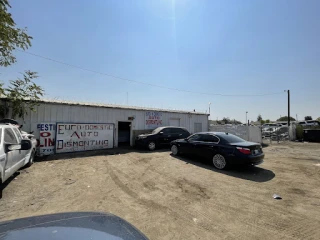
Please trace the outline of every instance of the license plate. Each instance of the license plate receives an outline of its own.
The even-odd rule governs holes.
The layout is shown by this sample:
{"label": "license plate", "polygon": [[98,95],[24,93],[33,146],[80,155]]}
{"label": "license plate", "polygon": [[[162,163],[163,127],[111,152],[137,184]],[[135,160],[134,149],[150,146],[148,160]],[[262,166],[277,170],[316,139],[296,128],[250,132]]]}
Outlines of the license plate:
{"label": "license plate", "polygon": [[259,150],[254,150],[254,153],[255,155],[259,153]]}

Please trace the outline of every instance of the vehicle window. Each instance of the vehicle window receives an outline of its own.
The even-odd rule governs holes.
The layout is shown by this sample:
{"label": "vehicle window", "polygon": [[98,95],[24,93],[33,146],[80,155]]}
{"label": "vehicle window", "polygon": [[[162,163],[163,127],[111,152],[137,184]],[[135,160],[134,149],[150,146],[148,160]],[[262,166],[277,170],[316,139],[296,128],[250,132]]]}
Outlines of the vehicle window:
{"label": "vehicle window", "polygon": [[22,139],[21,134],[17,128],[13,128],[14,132],[15,132],[18,139],[19,144],[20,143]]}
{"label": "vehicle window", "polygon": [[14,134],[13,130],[9,128],[6,128],[4,132],[4,142],[9,143],[18,144],[18,141],[15,135]]}
{"label": "vehicle window", "polygon": [[162,128],[161,127],[154,129],[152,132],[152,134],[155,134],[160,132]]}
{"label": "vehicle window", "polygon": [[191,136],[187,139],[190,141],[201,141],[201,135],[199,134],[195,134]]}
{"label": "vehicle window", "polygon": [[226,134],[222,136],[218,136],[221,140],[221,137],[224,141],[225,139],[225,142],[230,143],[245,142],[245,140],[241,138],[231,134]]}
{"label": "vehicle window", "polygon": [[2,144],[2,129],[0,129],[0,144]]}
{"label": "vehicle window", "polygon": [[174,133],[175,132],[174,129],[170,128],[166,128],[161,131],[166,134]]}
{"label": "vehicle window", "polygon": [[182,134],[187,132],[183,129],[179,128],[175,128],[174,131],[176,133]]}
{"label": "vehicle window", "polygon": [[202,134],[201,141],[208,142],[218,143],[220,141],[219,138],[218,138],[215,136],[207,134],[203,135]]}

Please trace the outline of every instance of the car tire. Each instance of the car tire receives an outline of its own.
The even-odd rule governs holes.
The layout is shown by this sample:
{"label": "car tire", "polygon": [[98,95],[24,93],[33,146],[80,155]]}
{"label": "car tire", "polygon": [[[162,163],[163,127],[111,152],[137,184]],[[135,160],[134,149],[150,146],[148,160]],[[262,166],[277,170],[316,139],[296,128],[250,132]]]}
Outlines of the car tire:
{"label": "car tire", "polygon": [[148,148],[150,151],[154,151],[156,148],[156,143],[154,141],[150,141],[148,144]]}
{"label": "car tire", "polygon": [[2,179],[0,179],[0,199],[2,199],[3,186]]}
{"label": "car tire", "polygon": [[212,160],[214,167],[220,170],[226,169],[227,165],[227,161],[223,155],[219,154],[215,154],[212,159]]}
{"label": "car tire", "polygon": [[29,167],[34,163],[35,151],[36,150],[33,150],[30,156],[29,161],[25,166],[25,167]]}
{"label": "car tire", "polygon": [[171,149],[172,155],[176,156],[179,155],[179,149],[177,145],[172,145]]}

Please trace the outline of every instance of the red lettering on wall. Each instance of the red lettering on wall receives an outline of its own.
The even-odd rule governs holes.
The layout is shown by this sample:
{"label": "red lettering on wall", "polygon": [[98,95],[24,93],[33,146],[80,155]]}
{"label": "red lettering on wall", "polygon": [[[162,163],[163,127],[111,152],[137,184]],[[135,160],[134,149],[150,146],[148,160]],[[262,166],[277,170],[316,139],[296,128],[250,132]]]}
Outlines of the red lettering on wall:
{"label": "red lettering on wall", "polygon": [[50,137],[51,135],[51,133],[49,132],[42,132],[41,131],[40,136],[45,138],[46,137]]}

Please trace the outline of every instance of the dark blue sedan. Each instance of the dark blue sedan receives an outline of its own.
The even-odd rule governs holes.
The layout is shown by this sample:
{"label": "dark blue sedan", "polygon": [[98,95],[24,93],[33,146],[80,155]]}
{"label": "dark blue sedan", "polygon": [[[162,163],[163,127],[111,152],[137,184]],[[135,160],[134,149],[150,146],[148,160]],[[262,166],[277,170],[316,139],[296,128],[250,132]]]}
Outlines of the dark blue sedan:
{"label": "dark blue sedan", "polygon": [[217,132],[203,132],[194,134],[187,138],[183,139],[179,139],[171,142],[171,150],[173,155],[177,155],[181,153],[188,155],[196,155],[202,158],[209,158],[217,169],[224,169],[231,165],[257,165],[262,163],[264,158],[264,154],[261,146],[259,143],[249,142],[241,138],[229,133]]}

